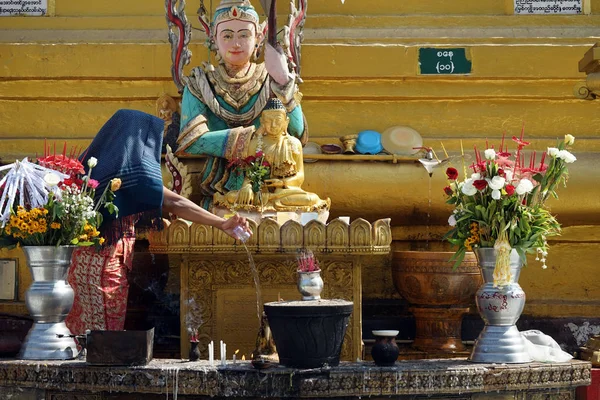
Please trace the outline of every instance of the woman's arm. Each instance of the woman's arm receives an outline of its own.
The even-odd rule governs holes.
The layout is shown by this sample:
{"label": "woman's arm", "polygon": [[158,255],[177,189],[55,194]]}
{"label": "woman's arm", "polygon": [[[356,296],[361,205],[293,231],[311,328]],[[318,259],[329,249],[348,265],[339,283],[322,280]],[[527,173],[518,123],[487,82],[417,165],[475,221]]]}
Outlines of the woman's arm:
{"label": "woman's arm", "polygon": [[235,227],[240,226],[247,232],[252,234],[245,218],[235,215],[227,220],[212,213],[204,209],[188,199],[181,196],[165,187],[163,187],[163,210],[174,214],[189,221],[215,227],[222,230],[232,237],[238,239],[233,232]]}

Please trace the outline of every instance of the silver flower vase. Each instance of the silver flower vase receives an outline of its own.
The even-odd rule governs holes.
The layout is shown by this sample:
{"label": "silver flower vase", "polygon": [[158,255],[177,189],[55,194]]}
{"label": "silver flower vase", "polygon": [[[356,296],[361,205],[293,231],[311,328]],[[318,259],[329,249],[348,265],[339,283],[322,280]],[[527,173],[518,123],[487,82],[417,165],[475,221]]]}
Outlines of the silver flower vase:
{"label": "silver flower vase", "polygon": [[511,283],[502,287],[493,287],[493,274],[496,262],[496,254],[494,248],[480,248],[475,250],[479,267],[483,277],[484,283],[476,293],[476,303],[480,314],[485,323],[484,328],[475,342],[469,360],[473,362],[488,363],[524,363],[533,361],[529,355],[523,338],[515,325],[519,318],[524,308],[526,298],[525,293],[518,283],[520,272],[523,265],[523,261],[515,249],[511,250],[510,259]]}
{"label": "silver flower vase", "polygon": [[73,290],[66,280],[72,254],[75,246],[24,246],[23,249],[34,281],[26,293],[26,306],[33,319],[34,323],[25,340],[19,358],[30,360],[60,360],[73,359],[79,354],[74,340],[64,321],[72,307],[74,298]]}
{"label": "silver flower vase", "polygon": [[320,275],[320,270],[317,271],[305,272],[298,271],[298,289],[303,296],[302,300],[317,300],[321,299],[320,294],[323,289],[324,285],[323,281]]}

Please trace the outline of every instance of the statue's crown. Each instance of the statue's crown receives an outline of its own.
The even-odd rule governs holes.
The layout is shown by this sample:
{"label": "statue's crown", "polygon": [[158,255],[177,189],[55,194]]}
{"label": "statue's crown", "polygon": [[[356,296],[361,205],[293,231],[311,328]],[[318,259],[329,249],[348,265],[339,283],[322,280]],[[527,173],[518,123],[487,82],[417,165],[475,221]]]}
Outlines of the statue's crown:
{"label": "statue's crown", "polygon": [[215,12],[213,23],[215,27],[221,22],[236,19],[251,22],[258,28],[259,24],[259,15],[251,4],[249,0],[222,0]]}
{"label": "statue's crown", "polygon": [[277,98],[270,98],[267,103],[264,109],[262,110],[267,111],[279,110],[286,111],[286,109],[282,102]]}

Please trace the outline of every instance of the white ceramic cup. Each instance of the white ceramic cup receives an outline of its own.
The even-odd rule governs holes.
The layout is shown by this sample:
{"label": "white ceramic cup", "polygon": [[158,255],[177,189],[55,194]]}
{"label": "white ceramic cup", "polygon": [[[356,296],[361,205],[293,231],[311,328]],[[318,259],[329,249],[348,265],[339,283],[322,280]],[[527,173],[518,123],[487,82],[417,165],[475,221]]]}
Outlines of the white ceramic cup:
{"label": "white ceramic cup", "polygon": [[318,219],[318,213],[314,212],[304,212],[306,213],[302,213],[300,217],[300,222],[303,226],[305,225],[312,220],[314,220]]}

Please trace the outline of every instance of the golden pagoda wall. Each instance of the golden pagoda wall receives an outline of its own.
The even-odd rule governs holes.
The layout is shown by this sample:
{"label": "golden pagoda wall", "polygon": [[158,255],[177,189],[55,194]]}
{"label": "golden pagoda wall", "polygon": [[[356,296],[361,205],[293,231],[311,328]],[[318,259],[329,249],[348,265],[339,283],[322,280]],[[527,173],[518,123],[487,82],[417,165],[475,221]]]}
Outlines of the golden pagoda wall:
{"label": "golden pagoda wall", "polygon": [[[528,295],[527,312],[535,314],[598,316],[594,309],[600,301],[600,284],[593,278],[600,220],[598,200],[600,101],[582,101],[573,95],[573,87],[586,79],[578,70],[578,62],[595,42],[600,21],[600,0],[584,1],[586,15],[512,16],[512,0],[476,0],[454,1],[418,0],[328,1],[310,1],[302,55],[303,107],[309,123],[311,139],[320,143],[336,143],[339,137],[366,129],[383,130],[394,125],[411,125],[440,154],[442,141],[449,152],[457,154],[462,140],[465,149],[499,139],[503,131],[516,134],[524,121],[527,137],[541,150],[568,132],[577,138],[575,152],[579,161],[572,166],[568,190],[560,191],[560,200],[551,202],[552,209],[567,228],[563,236],[554,240],[547,271],[540,271],[534,262],[523,272],[522,284]],[[170,75],[170,52],[162,0],[101,1],[54,0],[49,17],[0,17],[0,157],[4,162],[41,152],[43,139],[85,146],[113,112],[122,107],[154,113],[156,99],[163,93],[178,96]],[[432,179],[415,163],[337,161],[333,158],[306,165],[306,189],[332,199],[332,217],[343,215],[370,220],[391,217],[396,248],[423,247],[428,226],[439,238],[445,229],[448,212],[440,189],[446,184],[441,171],[435,171]],[[422,47],[465,47],[474,66],[470,75],[425,76],[418,73],[418,49]],[[364,283],[365,296],[395,296],[385,265],[374,262]],[[208,56],[200,37],[192,41],[192,65],[197,65]],[[188,0],[189,19],[197,26],[194,15],[197,4]],[[280,15],[288,8],[280,1]]]}

